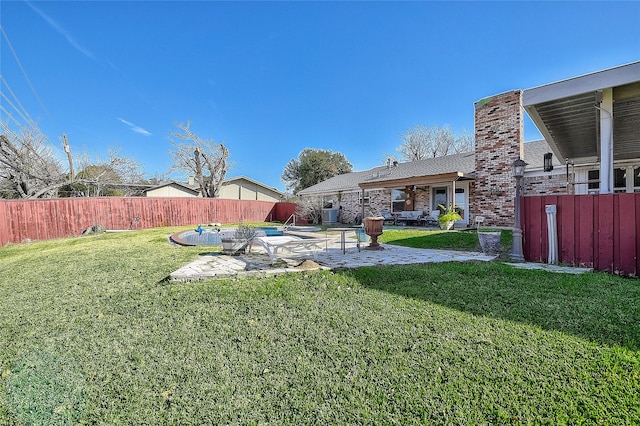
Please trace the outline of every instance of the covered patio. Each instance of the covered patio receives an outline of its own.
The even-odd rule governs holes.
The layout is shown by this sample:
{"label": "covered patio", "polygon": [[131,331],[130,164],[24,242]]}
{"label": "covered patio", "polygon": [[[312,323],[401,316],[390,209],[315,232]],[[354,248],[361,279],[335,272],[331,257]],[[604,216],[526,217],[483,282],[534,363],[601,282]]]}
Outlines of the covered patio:
{"label": "covered patio", "polygon": [[[552,262],[556,251],[558,262],[571,265],[593,267],[598,270],[637,277],[640,270],[640,139],[640,61],[629,64],[530,89],[523,91],[523,106],[547,141],[553,153],[566,167],[567,195],[524,196],[524,248],[526,260]],[[548,236],[549,223],[556,217],[557,241]],[[550,216],[545,214],[546,206],[554,206],[557,214]]]}
{"label": "covered patio", "polygon": [[529,89],[523,91],[523,106],[549,145],[553,153],[561,163],[567,166],[567,177],[572,181],[573,193],[591,193],[610,194],[616,192],[640,192],[640,130],[640,61],[629,64]]}
{"label": "covered patio", "polygon": [[[459,207],[463,220],[457,225],[466,226],[471,222],[469,215],[469,182],[474,180],[473,174],[458,171],[431,175],[424,175],[390,178],[382,180],[375,180],[359,183],[364,198],[366,190],[381,189],[395,191],[395,198],[392,194],[391,214],[398,214],[404,211],[419,211],[426,215],[438,209],[438,205]],[[416,199],[419,192],[426,193],[421,201]],[[362,216],[365,217],[365,207],[363,203],[362,208]]]}

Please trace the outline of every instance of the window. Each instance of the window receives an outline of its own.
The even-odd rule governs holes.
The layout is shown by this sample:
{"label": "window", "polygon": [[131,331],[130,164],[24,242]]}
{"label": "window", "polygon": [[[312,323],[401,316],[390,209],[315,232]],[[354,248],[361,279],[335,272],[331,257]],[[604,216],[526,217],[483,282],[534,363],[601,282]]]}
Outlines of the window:
{"label": "window", "polygon": [[456,210],[464,220],[465,217],[466,203],[466,197],[464,188],[456,188],[455,191],[455,204]]}
{"label": "window", "polygon": [[435,187],[433,189],[432,210],[438,210],[440,205],[444,206],[445,208],[448,207],[449,202],[448,201],[448,194],[447,187]]}
{"label": "window", "polygon": [[406,195],[404,191],[396,189],[392,189],[391,194],[392,212],[399,212],[404,211],[405,201]]}
{"label": "window", "polygon": [[[364,193],[364,203],[365,205],[369,205],[370,203],[370,191],[365,190]],[[363,201],[362,196],[362,191],[358,192],[358,202],[361,206]]]}
{"label": "window", "polygon": [[627,176],[627,168],[614,168],[614,193],[622,193],[626,192],[627,182],[626,184]]}
{"label": "window", "polygon": [[614,192],[640,192],[640,166],[634,165],[614,169]]}
{"label": "window", "polygon": [[323,196],[323,208],[333,208],[333,196]]}
{"label": "window", "polygon": [[588,173],[588,193],[591,194],[595,194],[599,193],[599,170],[589,170]]}

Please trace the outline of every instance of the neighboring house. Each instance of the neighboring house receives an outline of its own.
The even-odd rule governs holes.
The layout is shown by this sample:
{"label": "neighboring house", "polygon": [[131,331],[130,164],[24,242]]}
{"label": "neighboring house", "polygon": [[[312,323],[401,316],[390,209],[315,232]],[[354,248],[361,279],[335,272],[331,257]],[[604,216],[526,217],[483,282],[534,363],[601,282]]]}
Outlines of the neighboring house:
{"label": "neighboring house", "polygon": [[145,191],[145,195],[148,197],[200,197],[201,193],[198,186],[194,185],[192,181],[188,183],[169,181],[160,184]]}
{"label": "neighboring house", "polygon": [[[256,181],[243,176],[225,179],[220,189],[218,198],[223,199],[255,200],[266,201],[282,201],[284,197],[283,193],[274,188],[269,187]],[[199,187],[191,177],[189,181],[185,183],[172,181],[163,183],[147,190],[146,197],[201,197],[201,192]]]}
{"label": "neighboring house", "polygon": [[219,198],[224,199],[256,200],[267,201],[273,201],[277,202],[281,201],[285,198],[285,194],[275,188],[269,187],[261,183],[244,176],[237,177],[226,179],[222,184],[219,194]]}
{"label": "neighboring house", "polygon": [[[640,192],[640,61],[630,64],[524,91],[516,90],[483,99],[475,103],[475,152],[402,163],[391,163],[368,170],[336,176],[299,192],[299,197],[322,197],[325,205],[340,209],[342,222],[354,222],[362,217],[387,211],[419,210],[427,214],[441,205],[455,204],[463,210],[463,219],[457,226],[472,224],[475,216],[483,215],[487,226],[513,226],[514,219],[515,180],[512,175],[512,163],[520,157],[528,163],[523,181],[523,195],[609,193],[614,192]],[[523,143],[523,112],[525,108],[546,140]]]}

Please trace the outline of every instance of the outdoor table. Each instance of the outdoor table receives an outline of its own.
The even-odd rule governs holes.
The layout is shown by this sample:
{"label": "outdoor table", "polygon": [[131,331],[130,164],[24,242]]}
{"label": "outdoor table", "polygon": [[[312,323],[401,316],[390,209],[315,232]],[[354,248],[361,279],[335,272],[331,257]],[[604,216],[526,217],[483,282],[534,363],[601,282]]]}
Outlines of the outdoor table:
{"label": "outdoor table", "polygon": [[[347,227],[343,228],[330,228],[326,230],[331,231],[340,231],[341,233],[341,249],[344,255],[345,253],[346,255],[346,233],[350,231],[355,231],[359,229],[362,229],[362,227]],[[358,251],[360,251],[360,240],[356,234],[357,239],[357,243]]]}

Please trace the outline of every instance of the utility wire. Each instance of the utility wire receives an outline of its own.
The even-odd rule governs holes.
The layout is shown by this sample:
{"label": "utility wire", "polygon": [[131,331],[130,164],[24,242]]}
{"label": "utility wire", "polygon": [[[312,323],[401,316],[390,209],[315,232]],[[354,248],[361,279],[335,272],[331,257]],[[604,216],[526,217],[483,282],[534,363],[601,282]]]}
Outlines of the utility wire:
{"label": "utility wire", "polygon": [[16,53],[9,39],[1,24],[0,26],[0,30],[6,41],[8,46],[10,49],[24,77],[40,105],[50,119],[54,121],[46,108],[30,80]]}
{"label": "utility wire", "polygon": [[15,138],[17,139],[18,137],[15,133],[6,126],[6,124],[1,121],[0,122],[0,127],[2,127],[5,131],[6,133],[10,134]]}
{"label": "utility wire", "polygon": [[[12,90],[8,83],[4,78],[2,74],[0,74],[0,83],[4,84],[4,85],[15,101],[20,108],[23,114],[21,114],[15,106],[11,105],[20,115],[25,121],[29,123],[33,123],[33,119],[30,116],[28,112],[21,103],[20,101]],[[3,93],[3,97],[7,98],[6,97]],[[12,103],[7,99],[7,102]],[[0,87],[0,94],[1,92],[1,85]],[[26,116],[28,118],[23,118]]]}
{"label": "utility wire", "polygon": [[31,120],[24,115],[20,110],[19,111],[11,101],[4,93],[5,92],[0,91],[0,96],[6,100],[6,101],[25,122],[30,123],[31,123]]}
{"label": "utility wire", "polygon": [[[7,118],[11,120],[19,127],[21,126],[20,122],[17,121],[9,111],[7,111],[0,103],[0,110],[2,110],[7,116]],[[0,119],[0,123],[2,122]]]}

